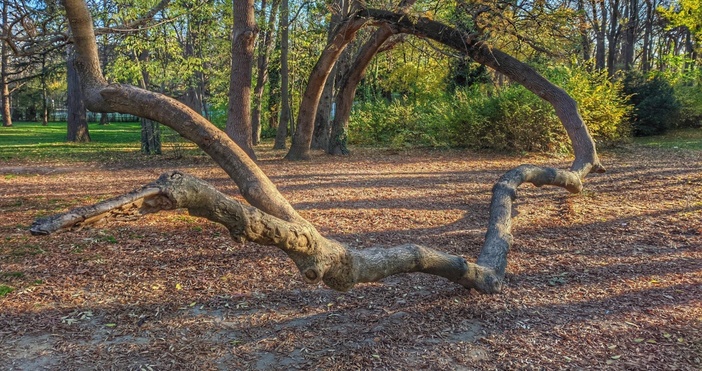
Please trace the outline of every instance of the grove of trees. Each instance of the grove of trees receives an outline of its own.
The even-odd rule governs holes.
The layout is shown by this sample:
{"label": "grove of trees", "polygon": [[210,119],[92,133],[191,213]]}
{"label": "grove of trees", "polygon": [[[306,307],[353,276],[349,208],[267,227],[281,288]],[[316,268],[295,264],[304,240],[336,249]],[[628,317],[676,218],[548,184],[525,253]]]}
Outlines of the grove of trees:
{"label": "grove of trees", "polygon": [[[332,154],[348,154],[347,143],[370,144],[486,147],[516,150],[562,150],[563,133],[552,111],[542,114],[543,103],[519,90],[504,74],[493,72],[426,36],[413,37],[393,26],[359,28],[341,50],[327,73],[318,59],[354,6],[350,1],[292,2],[279,0],[254,2],[229,1],[105,0],[89,2],[95,23],[101,65],[109,82],[129,83],[173,96],[225,129],[251,155],[262,137],[277,137],[276,148],[287,147],[285,138],[293,137],[290,159],[307,157],[308,148],[323,149]],[[633,133],[637,135],[657,134],[677,125],[697,125],[702,115],[702,99],[699,87],[700,9],[693,0],[574,0],[535,2],[468,1],[442,2],[408,0],[396,3],[365,3],[369,7],[405,12],[409,20],[425,17],[467,32],[526,62],[563,87],[578,101],[597,141],[616,141]],[[3,125],[8,127],[15,120],[47,122],[52,111],[62,110],[68,103],[70,39],[62,8],[54,2],[3,1],[1,82]],[[143,121],[145,153],[160,153],[158,123]],[[318,108],[311,107],[308,87],[328,73]],[[547,123],[521,131],[538,133],[535,138],[526,138],[512,127],[511,121]],[[509,105],[538,113],[515,118],[500,108]],[[79,101],[68,107],[80,111]],[[69,115],[81,121],[82,114]],[[70,140],[88,140],[84,135]]]}

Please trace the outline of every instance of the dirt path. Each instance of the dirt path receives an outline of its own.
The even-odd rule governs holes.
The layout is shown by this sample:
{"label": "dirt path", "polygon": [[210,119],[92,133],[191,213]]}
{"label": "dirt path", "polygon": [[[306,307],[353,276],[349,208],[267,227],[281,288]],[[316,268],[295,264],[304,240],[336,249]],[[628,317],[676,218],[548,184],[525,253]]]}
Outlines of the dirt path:
{"label": "dirt path", "polygon": [[[213,182],[219,189],[236,195],[236,188],[219,169],[200,159],[183,163],[117,164],[21,164],[0,162],[0,180],[0,285],[14,290],[0,299],[0,370],[174,369],[253,370],[288,369],[653,369],[701,370],[702,366],[702,153],[635,148],[602,155],[609,172],[589,178],[584,194],[571,196],[558,189],[525,187],[519,195],[514,223],[515,246],[510,253],[507,288],[501,295],[488,296],[470,292],[439,278],[419,274],[394,276],[380,283],[361,285],[346,293],[303,284],[293,264],[274,248],[231,242],[224,228],[177,211],[48,237],[31,237],[26,229],[36,217],[56,213],[129,191],[156,178],[161,172],[177,167]],[[361,150],[347,160],[320,156],[307,163],[290,163],[274,159],[277,153],[263,152],[261,165],[286,197],[325,234],[359,248],[413,241],[475,259],[482,243],[492,182],[504,171],[523,162],[567,167],[567,159],[495,156],[458,151],[408,151]]]}

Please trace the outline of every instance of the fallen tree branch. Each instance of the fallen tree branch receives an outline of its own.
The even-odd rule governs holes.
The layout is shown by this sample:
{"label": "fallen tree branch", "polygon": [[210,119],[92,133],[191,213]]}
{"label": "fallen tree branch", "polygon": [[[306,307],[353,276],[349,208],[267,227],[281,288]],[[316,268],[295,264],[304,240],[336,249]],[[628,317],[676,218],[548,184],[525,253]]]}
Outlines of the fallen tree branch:
{"label": "fallen tree branch", "polygon": [[[214,159],[237,184],[250,206],[228,197],[200,179],[177,172],[165,173],[157,181],[131,193],[87,207],[79,208],[57,216],[37,220],[31,228],[33,234],[48,234],[123,215],[137,216],[156,211],[186,208],[193,215],[206,218],[224,225],[234,239],[279,247],[294,261],[306,282],[315,283],[322,281],[333,289],[346,290],[361,282],[373,282],[398,273],[422,272],[444,277],[465,287],[488,293],[499,292],[503,285],[508,252],[512,242],[511,227],[511,208],[518,187],[523,183],[559,186],[576,193],[582,190],[581,179],[592,170],[602,170],[592,141],[572,99],[529,67],[513,58],[445,25],[424,18],[409,20],[402,14],[367,10],[362,16],[389,21],[409,33],[425,26],[424,33],[465,52],[476,60],[500,70],[553,104],[571,138],[575,152],[575,160],[569,171],[523,165],[504,174],[494,187],[486,240],[476,263],[469,263],[463,258],[413,244],[392,247],[357,250],[322,236],[313,226],[299,215],[246,153],[224,133],[198,114],[174,99],[128,85],[108,85],[101,73],[90,15],[84,0],[63,0],[76,43],[77,65],[89,109],[99,112],[113,111],[133,114],[163,123],[194,142]],[[355,19],[346,31],[353,33],[365,19]]]}
{"label": "fallen tree branch", "polygon": [[352,249],[334,240],[323,238],[310,224],[285,221],[225,195],[201,179],[176,171],[163,174],[154,182],[132,192],[90,206],[82,207],[57,215],[36,220],[30,229],[32,234],[41,235],[78,228],[112,219],[120,219],[125,216],[134,217],[156,212],[184,208],[192,215],[205,218],[225,226],[234,240],[241,242],[247,241],[280,248],[294,261],[307,282],[316,283],[322,280],[332,288],[344,291],[361,282],[374,282],[395,274],[419,272],[440,276],[462,285],[486,293],[495,293],[501,290],[504,278],[507,253],[511,244],[510,224],[511,216],[503,212],[511,209],[511,203],[516,196],[516,188],[525,181],[538,186],[547,184],[561,186],[575,193],[581,186],[571,172],[528,165],[523,165],[505,174],[494,187],[490,226],[485,245],[476,264],[468,263],[463,257],[451,255],[420,245],[408,244],[387,248]]}

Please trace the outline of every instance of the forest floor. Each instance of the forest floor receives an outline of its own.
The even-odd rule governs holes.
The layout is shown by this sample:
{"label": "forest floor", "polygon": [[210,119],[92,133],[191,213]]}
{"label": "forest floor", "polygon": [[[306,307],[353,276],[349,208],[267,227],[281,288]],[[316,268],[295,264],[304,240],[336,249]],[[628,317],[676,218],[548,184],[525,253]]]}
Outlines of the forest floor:
{"label": "forest floor", "polygon": [[[572,196],[561,189],[523,186],[517,199],[513,227],[515,243],[510,253],[506,289],[498,295],[482,295],[437,277],[420,274],[398,275],[373,284],[362,284],[345,293],[303,283],[293,263],[276,248],[233,242],[223,227],[178,211],[43,237],[30,236],[28,228],[34,219],[119,195],[156,179],[160,173],[177,168],[207,180],[226,193],[237,195],[236,186],[204,156],[113,159],[100,162],[0,160],[0,370],[182,369],[223,370],[316,369],[469,369],[567,369],[702,370],[702,152],[632,146],[601,154],[609,172],[588,177],[584,193]],[[415,242],[475,260],[483,243],[491,185],[503,172],[523,162],[567,168],[569,159],[534,155],[517,157],[452,150],[408,150],[358,149],[350,158],[334,158],[319,154],[311,162],[293,163],[280,160],[282,152],[260,151],[260,165],[294,206],[324,234],[358,248]]]}

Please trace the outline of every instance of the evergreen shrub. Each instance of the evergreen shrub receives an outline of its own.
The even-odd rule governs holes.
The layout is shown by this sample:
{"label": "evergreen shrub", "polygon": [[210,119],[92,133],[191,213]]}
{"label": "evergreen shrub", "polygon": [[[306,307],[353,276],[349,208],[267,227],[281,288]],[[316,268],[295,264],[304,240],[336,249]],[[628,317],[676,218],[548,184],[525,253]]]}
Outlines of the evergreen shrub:
{"label": "evergreen shrub", "polygon": [[630,104],[634,107],[631,116],[631,123],[634,136],[646,136],[663,134],[669,129],[674,127],[680,119],[681,104],[676,97],[673,88],[665,78],[655,75],[648,77],[636,72],[630,72],[624,79],[624,92],[629,98]]}

